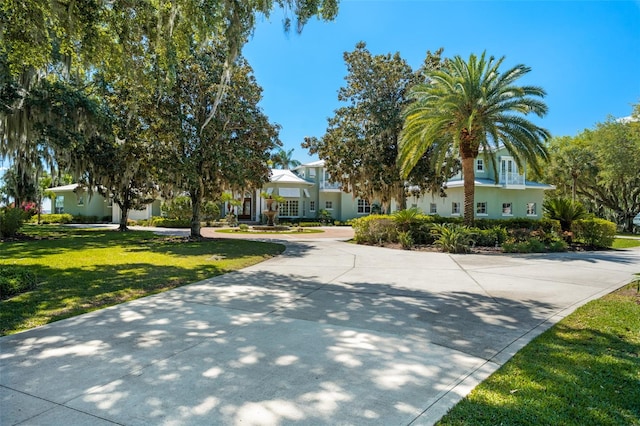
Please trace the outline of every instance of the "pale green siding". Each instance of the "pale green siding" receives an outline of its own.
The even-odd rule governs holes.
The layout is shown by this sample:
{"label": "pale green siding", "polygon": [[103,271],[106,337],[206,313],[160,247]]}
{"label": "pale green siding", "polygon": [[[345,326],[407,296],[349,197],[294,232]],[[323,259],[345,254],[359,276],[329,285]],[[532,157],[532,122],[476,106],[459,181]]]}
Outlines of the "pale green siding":
{"label": "pale green siding", "polygon": [[[63,212],[75,216],[96,216],[100,221],[107,216],[111,217],[112,213],[111,207],[109,206],[104,197],[99,194],[95,193],[91,196],[85,191],[78,190],[77,192],[72,191],[56,192],[56,197],[63,197]],[[58,211],[57,207],[59,200],[53,202],[52,212]]]}

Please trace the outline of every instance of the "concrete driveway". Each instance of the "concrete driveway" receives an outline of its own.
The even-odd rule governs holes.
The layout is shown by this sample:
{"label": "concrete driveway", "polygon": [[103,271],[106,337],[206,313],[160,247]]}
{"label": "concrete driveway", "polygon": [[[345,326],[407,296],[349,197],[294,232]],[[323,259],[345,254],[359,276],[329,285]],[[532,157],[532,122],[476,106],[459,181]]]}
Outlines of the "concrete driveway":
{"label": "concrete driveway", "polygon": [[386,425],[431,424],[534,337],[579,306],[630,281],[633,273],[640,272],[640,250],[532,255],[457,255],[404,251],[355,245],[329,239],[309,241],[289,241],[284,255],[243,270],[0,339],[0,425],[184,425],[373,424]]}

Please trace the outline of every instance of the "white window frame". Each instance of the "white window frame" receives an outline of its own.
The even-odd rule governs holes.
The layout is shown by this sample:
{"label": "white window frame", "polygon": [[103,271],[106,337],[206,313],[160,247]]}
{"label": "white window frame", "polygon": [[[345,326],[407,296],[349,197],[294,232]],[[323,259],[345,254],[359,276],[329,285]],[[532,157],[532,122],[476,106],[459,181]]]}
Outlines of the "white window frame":
{"label": "white window frame", "polygon": [[59,214],[63,214],[64,212],[64,197],[63,195],[59,195],[55,197],[54,206],[54,213]]}
{"label": "white window frame", "polygon": [[502,203],[502,216],[513,216],[513,203],[511,202],[506,202]]}
{"label": "white window frame", "polygon": [[328,210],[333,210],[333,204],[331,200],[326,200],[325,203],[325,209]]}
{"label": "white window frame", "polygon": [[454,202],[456,201],[452,202],[452,206],[451,215],[454,216],[460,216],[461,212],[461,203],[459,202]]}
{"label": "white window frame", "polygon": [[371,206],[368,202],[367,200],[362,199],[358,199],[357,204],[357,213],[360,214],[370,214],[371,212]]}
{"label": "white window frame", "polygon": [[485,173],[484,160],[482,159],[476,159],[476,165],[475,163],[476,171],[477,173],[481,173],[481,174]]}
{"label": "white window frame", "polygon": [[430,203],[429,210],[429,214],[437,214],[437,203]]}
{"label": "white window frame", "polygon": [[488,203],[485,201],[481,201],[476,203],[476,216],[487,216],[488,214]]}
{"label": "white window frame", "polygon": [[299,217],[299,200],[295,199],[290,199],[280,203],[279,210],[279,215],[283,217]]}
{"label": "white window frame", "polygon": [[537,216],[537,203],[533,202],[529,202],[526,207],[527,211],[526,215],[529,216]]}
{"label": "white window frame", "polygon": [[309,203],[309,209],[310,213],[314,213],[316,211],[315,202],[316,201],[312,200]]}

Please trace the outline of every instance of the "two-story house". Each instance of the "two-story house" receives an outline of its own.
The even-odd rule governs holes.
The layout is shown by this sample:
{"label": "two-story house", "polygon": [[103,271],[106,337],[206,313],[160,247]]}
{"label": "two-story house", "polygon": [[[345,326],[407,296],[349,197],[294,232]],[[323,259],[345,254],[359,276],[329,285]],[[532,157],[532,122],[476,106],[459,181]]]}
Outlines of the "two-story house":
{"label": "two-story house", "polygon": [[[259,222],[266,207],[266,198],[273,194],[285,199],[279,206],[279,218],[284,219],[314,220],[324,210],[334,219],[344,221],[370,214],[372,205],[377,200],[366,200],[342,191],[340,185],[332,181],[330,174],[326,171],[324,161],[320,160],[299,166],[293,170],[272,169],[270,180],[259,190],[244,191],[240,199],[240,207],[236,208],[228,204],[223,207],[222,212],[235,211],[240,221]],[[526,166],[521,171],[506,149],[502,148],[494,153],[498,170],[498,181],[495,180],[492,162],[481,156],[475,160],[475,218],[501,218],[520,217],[541,218],[544,191],[555,188],[551,185],[526,180]],[[119,210],[116,205],[97,194],[90,198],[78,185],[69,185],[52,189],[56,194],[55,211],[88,216],[93,215],[99,218],[111,215],[113,223],[119,221]],[[436,214],[446,217],[457,217],[463,214],[464,191],[462,176],[461,172],[447,182],[446,197],[428,193],[420,196],[408,195],[407,207],[416,207],[426,214]],[[143,210],[130,212],[131,219],[144,219],[160,215],[160,201],[158,200]],[[391,210],[395,211],[398,207],[392,203]]]}
{"label": "two-story house", "polygon": [[[514,159],[505,148],[500,148],[494,154],[498,170],[496,182],[493,165],[491,161],[481,155],[475,161],[475,185],[474,208],[476,218],[490,218],[494,219],[517,217],[542,218],[542,205],[544,198],[544,191],[554,189],[555,186],[527,180],[527,174],[526,165],[520,170]],[[425,194],[419,197],[411,196],[407,199],[407,205],[417,207],[427,214],[436,214],[446,217],[457,217],[463,214],[464,191],[462,174],[459,173],[447,182],[446,197],[441,197],[437,194]]]}

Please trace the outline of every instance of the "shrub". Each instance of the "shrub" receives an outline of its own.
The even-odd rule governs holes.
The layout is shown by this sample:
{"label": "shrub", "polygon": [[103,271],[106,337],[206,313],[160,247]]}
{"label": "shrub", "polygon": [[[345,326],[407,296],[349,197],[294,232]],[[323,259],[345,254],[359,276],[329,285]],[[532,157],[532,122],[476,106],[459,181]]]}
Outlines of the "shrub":
{"label": "shrub", "polygon": [[0,209],[0,237],[6,238],[15,236],[24,223],[26,216],[23,209],[7,207],[8,208]]}
{"label": "shrub", "polygon": [[436,236],[435,244],[441,248],[444,252],[457,253],[468,253],[474,241],[473,238],[473,232],[466,225],[450,224],[435,224],[433,227],[431,232]]}
{"label": "shrub", "polygon": [[502,245],[506,240],[508,236],[508,232],[504,227],[500,226],[495,226],[489,229],[485,229],[471,228],[475,236],[475,242],[477,246],[488,247],[493,247]]}
{"label": "shrub", "polygon": [[394,213],[393,218],[397,225],[400,232],[409,232],[410,235],[415,244],[431,244],[435,241],[430,231],[435,218],[432,216],[422,214],[417,208],[410,208],[412,209],[402,210]]}
{"label": "shrub", "polygon": [[374,244],[393,243],[397,241],[398,235],[396,224],[390,216],[384,215],[370,215],[365,217],[359,218],[352,221],[352,225],[354,229],[354,238],[357,243],[362,244]]}
{"label": "shrub", "polygon": [[[201,210],[201,219],[207,223],[207,225],[219,219],[221,214],[219,204],[209,201],[204,203]],[[190,215],[188,218],[192,217]]]}
{"label": "shrub", "polygon": [[421,215],[420,210],[414,207],[409,209],[401,210],[394,213],[392,217],[398,227],[399,231],[404,232],[410,231],[411,226],[416,223]]}
{"label": "shrub", "polygon": [[325,224],[329,224],[333,223],[333,219],[330,213],[325,209],[321,209],[318,214],[318,218],[320,222],[324,225]]}
{"label": "shrub", "polygon": [[188,220],[192,217],[192,210],[191,201],[190,197],[186,196],[178,196],[161,204],[161,211],[165,217],[169,219]]}
{"label": "shrub", "polygon": [[[73,222],[73,216],[70,214],[43,214],[40,218],[40,224],[65,224]],[[34,220],[32,217],[32,221]]]}
{"label": "shrub", "polygon": [[616,232],[616,224],[607,220],[596,218],[592,218],[590,219],[582,219],[574,221],[571,228],[574,233],[575,239],[582,242],[588,246],[596,248],[606,248],[612,246]]}
{"label": "shrub", "polygon": [[301,222],[303,221],[299,222],[299,226],[304,227],[319,227],[323,225],[319,222]]}
{"label": "shrub", "polygon": [[414,241],[409,231],[403,231],[398,233],[398,240],[401,244],[402,248],[408,250],[412,248],[414,244]]}
{"label": "shrub", "polygon": [[25,266],[9,265],[0,265],[0,301],[21,293],[35,289],[37,285],[36,275],[30,271]]}
{"label": "shrub", "polygon": [[547,198],[543,204],[543,210],[546,217],[553,219],[559,220],[563,232],[571,230],[572,221],[588,218],[588,213],[582,204],[571,200],[567,198]]}
{"label": "shrub", "polygon": [[535,253],[546,252],[546,248],[545,244],[534,238],[523,241],[507,242],[502,245],[503,252],[508,253]]}
{"label": "shrub", "polygon": [[245,232],[249,230],[249,226],[246,224],[240,224],[239,226],[239,230]]}
{"label": "shrub", "polygon": [[185,220],[186,219],[171,219],[163,217],[153,217],[150,222],[151,225],[156,227],[177,228],[190,228],[191,224],[189,219]]}

